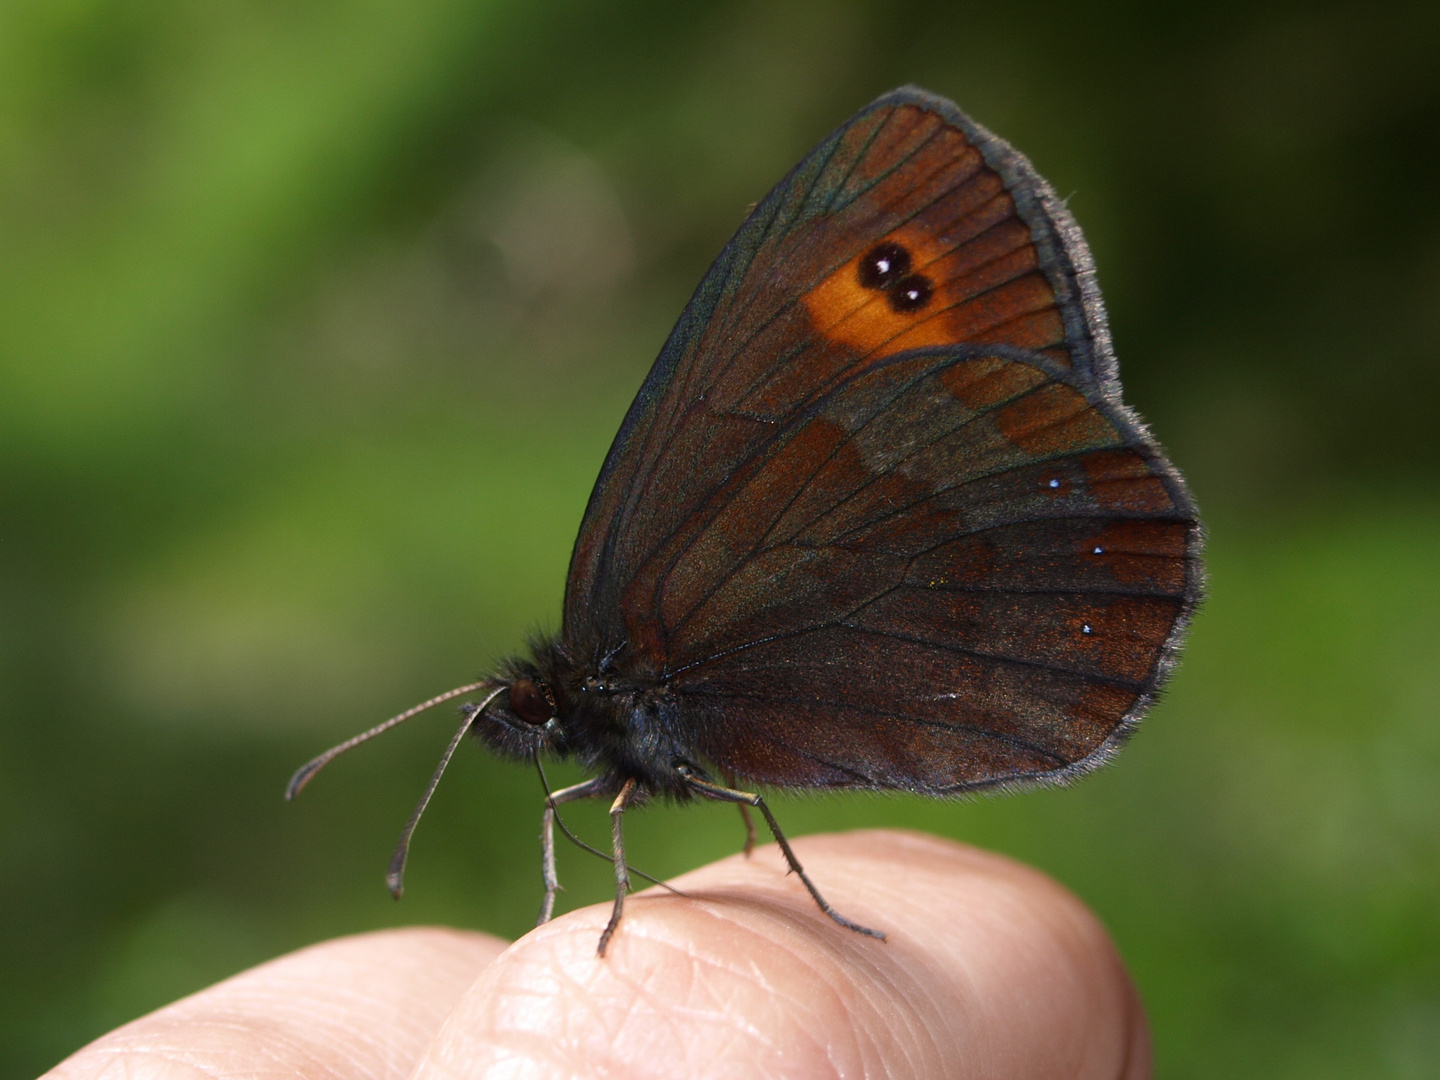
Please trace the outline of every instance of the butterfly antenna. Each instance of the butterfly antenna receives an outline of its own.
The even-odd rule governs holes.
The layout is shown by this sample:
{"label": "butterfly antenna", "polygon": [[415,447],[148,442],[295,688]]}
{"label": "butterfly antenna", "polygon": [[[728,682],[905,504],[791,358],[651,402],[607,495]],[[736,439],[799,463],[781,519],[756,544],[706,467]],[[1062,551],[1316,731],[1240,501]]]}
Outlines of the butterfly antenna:
{"label": "butterfly antenna", "polygon": [[[506,687],[500,685],[478,705],[467,705],[464,710],[464,720],[448,745],[425,791],[404,828],[398,845],[390,861],[386,877],[387,884],[393,896],[398,900],[403,892],[403,875],[411,838],[452,756],[474,720]],[[456,690],[446,696],[455,696]]]}
{"label": "butterfly antenna", "polygon": [[[294,799],[319,770],[335,758],[346,752],[422,712],[459,696],[494,686],[493,680],[486,680],[453,689],[419,704],[384,722],[333,747],[301,767],[292,777],[286,789],[285,797],[288,801]],[[493,699],[493,693],[486,703]]]}

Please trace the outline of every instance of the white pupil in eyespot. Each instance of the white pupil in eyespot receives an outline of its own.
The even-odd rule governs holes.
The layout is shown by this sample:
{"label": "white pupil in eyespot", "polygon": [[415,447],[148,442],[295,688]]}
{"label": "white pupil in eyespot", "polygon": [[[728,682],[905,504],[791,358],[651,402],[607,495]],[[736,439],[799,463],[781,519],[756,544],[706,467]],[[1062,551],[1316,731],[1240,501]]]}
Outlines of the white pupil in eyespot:
{"label": "white pupil in eyespot", "polygon": [[1053,489],[1058,489],[1061,485],[1061,481],[1058,479],[1051,479],[1049,482],[1049,487]]}

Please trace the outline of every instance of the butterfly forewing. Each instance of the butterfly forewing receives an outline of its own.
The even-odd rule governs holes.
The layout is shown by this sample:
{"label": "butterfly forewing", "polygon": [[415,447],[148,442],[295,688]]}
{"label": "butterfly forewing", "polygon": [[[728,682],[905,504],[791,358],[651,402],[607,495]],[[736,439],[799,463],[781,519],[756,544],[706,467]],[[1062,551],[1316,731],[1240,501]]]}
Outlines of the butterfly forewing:
{"label": "butterfly forewing", "polygon": [[[917,90],[900,90],[877,100],[815,149],[751,214],[697,290],[626,418],[596,485],[575,548],[566,597],[567,636],[618,637],[624,628],[606,617],[639,567],[790,418],[846,378],[904,350],[981,342],[1032,349],[1075,371],[1080,381],[1117,395],[1104,320],[1083,240],[1053,194],[1021,155],[940,99]],[[904,273],[863,284],[862,265],[878,251],[902,250]],[[900,286],[923,280],[924,302],[912,306]],[[583,611],[587,627],[569,625]]]}

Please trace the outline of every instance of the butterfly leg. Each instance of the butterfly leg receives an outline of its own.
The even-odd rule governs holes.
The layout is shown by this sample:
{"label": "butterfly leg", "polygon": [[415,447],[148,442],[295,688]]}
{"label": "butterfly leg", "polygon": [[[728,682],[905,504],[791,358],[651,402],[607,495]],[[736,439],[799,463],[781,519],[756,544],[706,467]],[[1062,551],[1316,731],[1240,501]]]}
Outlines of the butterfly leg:
{"label": "butterfly leg", "polygon": [[[752,854],[756,838],[756,832],[753,820],[746,802],[737,802],[736,805],[744,825],[746,836],[743,848],[743,854],[748,859]],[[734,778],[728,774],[723,774],[723,778],[727,787],[734,789]]]}
{"label": "butterfly leg", "polygon": [[598,944],[597,955],[603,957],[607,946],[622,917],[625,898],[631,888],[628,867],[625,859],[622,818],[636,790],[637,782],[633,777],[625,781],[611,806],[613,862],[616,880],[616,897],[610,918]]}
{"label": "butterfly leg", "polygon": [[752,806],[760,811],[776,840],[792,872],[796,873],[819,908],[836,923],[851,930],[883,941],[887,937],[883,932],[865,927],[848,919],[836,911],[823,897],[802,867],[768,806],[760,795],[724,787],[701,779],[682,765],[680,771],[688,786],[697,793],[712,799]]}
{"label": "butterfly leg", "polygon": [[548,796],[542,820],[542,874],[545,892],[537,925],[542,925],[552,918],[556,894],[559,887],[555,854],[554,827],[558,805],[595,796],[604,788],[599,778],[593,778],[581,783],[555,791]]}

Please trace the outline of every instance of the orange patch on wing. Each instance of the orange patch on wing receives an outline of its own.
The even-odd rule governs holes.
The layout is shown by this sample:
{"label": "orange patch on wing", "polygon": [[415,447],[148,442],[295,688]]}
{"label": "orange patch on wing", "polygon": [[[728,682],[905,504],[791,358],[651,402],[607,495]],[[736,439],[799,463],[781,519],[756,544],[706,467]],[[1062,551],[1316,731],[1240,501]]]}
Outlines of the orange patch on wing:
{"label": "orange patch on wing", "polygon": [[[881,238],[837,269],[802,297],[817,335],[866,357],[881,358],[911,349],[971,342],[1002,343],[1031,348],[1054,347],[1064,343],[1064,328],[1051,286],[1038,269],[1038,257],[1023,224],[1002,218],[995,226],[959,246],[917,220]],[[900,245],[909,257],[910,273],[924,277],[933,290],[927,302],[911,311],[897,310],[886,291],[861,284],[860,263],[880,243]]]}
{"label": "orange patch on wing", "polygon": [[[802,297],[817,334],[866,356],[881,357],[911,348],[952,343],[954,339],[942,318],[935,318],[943,305],[939,288],[927,304],[912,312],[896,312],[885,292],[860,284],[859,264],[876,245],[872,245],[839,268]],[[938,241],[919,227],[905,226],[878,241],[898,244],[908,252],[912,267],[921,268],[937,260],[944,252]],[[896,343],[905,334],[905,344]]]}

